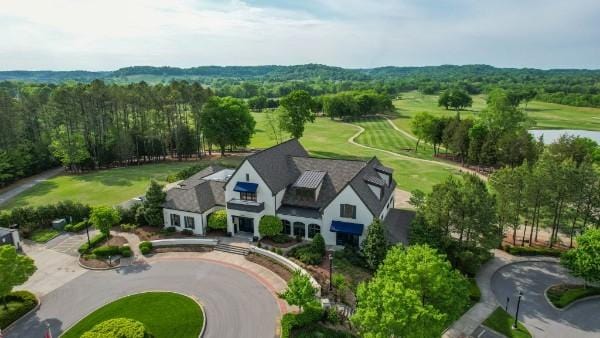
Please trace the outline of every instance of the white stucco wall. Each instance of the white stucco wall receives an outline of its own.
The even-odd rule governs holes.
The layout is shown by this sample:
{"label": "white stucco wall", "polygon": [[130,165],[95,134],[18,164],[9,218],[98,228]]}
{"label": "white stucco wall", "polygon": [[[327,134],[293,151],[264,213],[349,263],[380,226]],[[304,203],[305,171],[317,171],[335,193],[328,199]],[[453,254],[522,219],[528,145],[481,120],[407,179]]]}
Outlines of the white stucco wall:
{"label": "white stucco wall", "polygon": [[[362,236],[358,239],[361,241],[365,238],[368,227],[372,222],[374,217],[367,207],[360,199],[351,186],[347,186],[325,209],[323,213],[321,232],[327,245],[336,245],[336,233],[330,231],[331,222],[335,220],[353,223],[365,224]],[[340,204],[348,204],[356,206],[356,219],[340,217]]]}
{"label": "white stucco wall", "polygon": [[389,210],[393,208],[394,206],[394,193],[392,193],[388,199],[386,203],[386,205],[383,209],[379,217],[380,220],[384,220],[389,212]]}
{"label": "white stucco wall", "polygon": [[191,229],[195,234],[200,235],[205,235],[205,222],[202,220],[206,218],[205,214],[193,213],[177,210],[163,208],[163,214],[165,227],[171,227],[170,218],[170,214],[178,214],[180,217],[180,226],[176,227],[177,231],[181,231],[185,229],[185,225],[184,216],[194,217],[195,229]]}
{"label": "white stucco wall", "polygon": [[[240,199],[240,193],[233,190],[237,182],[248,182],[258,184],[257,191],[257,202],[264,202],[264,209],[262,212],[258,213],[228,209],[227,211],[228,215],[228,226],[227,231],[233,233],[234,231],[234,226],[232,216],[246,217],[254,219],[254,236],[259,236],[258,229],[258,224],[262,216],[266,214],[271,215],[275,214],[276,208],[275,197],[269,188],[248,161],[244,161],[239,168],[226,185],[225,194],[225,201],[227,202],[233,199]],[[249,174],[249,181],[246,180],[246,174]]]}
{"label": "white stucco wall", "polygon": [[[321,226],[321,233],[323,236],[324,229],[323,224],[321,219],[307,218],[302,217],[279,214],[277,216],[282,220],[286,220],[290,222],[290,228],[291,232],[286,235],[294,236],[293,235],[293,226],[294,222],[301,222],[305,224],[305,235],[304,239],[311,240],[308,236],[308,225],[311,224],[316,224],[320,226]],[[326,230],[329,231],[329,229]]]}

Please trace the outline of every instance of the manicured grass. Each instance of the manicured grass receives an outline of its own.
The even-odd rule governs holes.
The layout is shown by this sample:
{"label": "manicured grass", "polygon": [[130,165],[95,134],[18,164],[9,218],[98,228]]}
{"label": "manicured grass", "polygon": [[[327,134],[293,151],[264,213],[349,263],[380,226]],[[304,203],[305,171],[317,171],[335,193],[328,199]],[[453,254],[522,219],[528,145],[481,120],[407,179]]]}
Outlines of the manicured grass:
{"label": "manicured grass", "polygon": [[[115,205],[137,196],[143,195],[148,187],[151,179],[154,179],[161,183],[165,184],[167,175],[187,167],[207,161],[187,161],[183,162],[169,162],[102,170],[76,175],[64,174],[40,183],[20,194],[0,207],[2,210],[20,206],[35,206],[55,203],[62,200],[71,200],[92,205]],[[240,161],[236,157],[231,161]]]}
{"label": "manicured grass", "polygon": [[37,229],[33,231],[29,239],[37,243],[45,243],[54,238],[60,234],[60,231],[57,230],[52,228],[47,228],[49,229]]}
{"label": "manicured grass", "polygon": [[481,292],[474,278],[470,278],[468,279],[469,283],[469,297],[471,305],[472,306],[478,302],[480,302],[479,301],[481,297]]}
{"label": "manicured grass", "polygon": [[[367,160],[376,155],[386,166],[391,166],[395,170],[394,176],[400,189],[411,191],[418,188],[424,191],[430,191],[432,186],[443,181],[450,175],[458,175],[458,170],[435,164],[404,158],[400,158],[381,151],[366,149],[347,142],[350,137],[358,132],[358,128],[350,124],[321,117],[316,119],[315,123],[307,123],[304,135],[299,141],[307,148],[312,156],[332,158],[360,159]],[[259,113],[253,113],[257,122],[257,131],[252,140],[251,147],[264,148],[275,144],[266,131],[265,120]],[[390,134],[399,133],[389,126]]]}
{"label": "manicured grass", "polygon": [[524,338],[531,337],[531,335],[527,329],[519,322],[517,329],[513,329],[512,327],[514,323],[514,317],[510,316],[505,310],[499,307],[482,323],[486,326],[504,335],[509,338]]}
{"label": "manicured grass", "polygon": [[596,287],[588,287],[586,288],[582,285],[570,285],[563,284],[559,285],[555,285],[547,290],[546,294],[548,298],[552,303],[552,304],[558,308],[563,308],[576,301],[587,297],[600,295],[600,288]]}
{"label": "manicured grass", "polygon": [[6,296],[6,302],[7,308],[5,308],[3,303],[0,303],[0,329],[4,329],[9,325],[20,318],[35,307],[37,304],[37,299],[33,294],[27,291],[15,291]]}
{"label": "manicured grass", "polygon": [[129,296],[108,304],[93,312],[63,334],[61,338],[77,338],[97,324],[113,318],[130,318],[143,323],[148,331],[156,338],[197,338],[199,334],[205,317],[200,307],[193,299],[179,294],[167,292],[148,292]]}
{"label": "manicured grass", "polygon": [[[600,108],[577,107],[537,101],[531,101],[526,108],[523,104],[521,108],[525,110],[529,116],[536,121],[536,128],[541,129],[567,129],[600,130]],[[437,106],[438,95],[425,95],[418,92],[401,93],[401,99],[394,102],[401,116],[395,119],[396,125],[404,130],[410,132],[410,118],[418,112],[425,111],[435,115],[455,116],[455,111],[451,110],[446,110],[442,107]],[[461,117],[473,116],[479,114],[486,106],[486,97],[483,95],[475,95],[473,98],[473,106],[466,111],[460,111]]]}

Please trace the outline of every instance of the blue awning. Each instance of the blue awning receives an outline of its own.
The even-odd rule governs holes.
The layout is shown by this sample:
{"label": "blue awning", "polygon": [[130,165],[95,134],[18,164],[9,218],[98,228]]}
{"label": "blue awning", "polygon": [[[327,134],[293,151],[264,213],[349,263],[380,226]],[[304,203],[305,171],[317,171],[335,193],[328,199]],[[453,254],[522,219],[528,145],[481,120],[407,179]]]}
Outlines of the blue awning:
{"label": "blue awning", "polygon": [[363,224],[359,224],[339,221],[332,221],[330,231],[334,232],[338,232],[350,234],[355,235],[362,235],[364,227],[364,225]]}
{"label": "blue awning", "polygon": [[233,190],[237,192],[243,192],[254,193],[258,190],[257,189],[258,184],[254,183],[244,182],[237,182]]}

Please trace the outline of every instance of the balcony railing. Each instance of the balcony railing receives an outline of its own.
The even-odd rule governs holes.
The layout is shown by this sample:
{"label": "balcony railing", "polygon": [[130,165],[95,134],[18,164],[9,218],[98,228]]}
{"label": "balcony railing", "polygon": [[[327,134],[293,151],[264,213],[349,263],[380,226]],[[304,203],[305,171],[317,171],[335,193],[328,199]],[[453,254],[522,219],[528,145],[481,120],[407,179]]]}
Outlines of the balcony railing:
{"label": "balcony railing", "polygon": [[231,199],[231,200],[227,202],[227,208],[230,209],[242,211],[255,212],[255,213],[262,212],[264,209],[264,202],[260,202],[252,201],[237,199]]}

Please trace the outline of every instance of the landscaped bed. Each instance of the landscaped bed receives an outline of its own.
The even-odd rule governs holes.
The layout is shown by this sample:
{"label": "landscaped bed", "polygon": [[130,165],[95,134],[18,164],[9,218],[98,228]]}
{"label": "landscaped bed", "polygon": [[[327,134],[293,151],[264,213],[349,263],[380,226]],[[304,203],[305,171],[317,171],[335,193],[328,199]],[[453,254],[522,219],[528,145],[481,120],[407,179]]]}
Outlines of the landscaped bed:
{"label": "landscaped bed", "polygon": [[79,247],[79,252],[81,255],[79,261],[82,266],[93,269],[106,269],[119,266],[121,257],[131,257],[133,253],[130,247],[129,247],[127,239],[121,236],[112,236],[107,240],[105,234],[99,233],[90,240],[89,245],[87,241]]}
{"label": "landscaped bed", "polygon": [[268,257],[253,253],[251,253],[246,256],[246,259],[252,262],[262,266],[272,271],[281,277],[286,282],[290,280],[292,276],[292,272],[290,270],[274,260]]}
{"label": "landscaped bed", "polygon": [[528,338],[532,336],[527,329],[519,322],[517,329],[513,329],[514,317],[510,316],[503,308],[498,307],[483,323],[485,326],[502,334],[509,338]]}
{"label": "landscaped bed", "polygon": [[576,301],[587,297],[596,296],[600,295],[600,287],[592,287],[588,286],[587,288],[582,285],[562,284],[558,284],[560,285],[555,285],[549,288],[546,292],[547,297],[554,306],[558,308],[564,308]]}
{"label": "landscaped bed", "polygon": [[84,318],[60,337],[67,338],[75,338],[90,330],[96,325],[107,320],[115,318],[130,318],[142,323],[154,338],[197,338],[203,325],[205,317],[201,307],[195,300],[180,294],[168,292],[148,292],[125,297],[101,307]]}
{"label": "landscaped bed", "polygon": [[12,323],[20,318],[35,307],[38,303],[37,299],[34,295],[29,292],[25,291],[16,291],[9,294],[5,299],[8,309],[5,309],[4,305],[0,303],[0,329],[3,329],[7,327]]}
{"label": "landscaped bed", "polygon": [[29,239],[37,243],[45,243],[56,237],[60,234],[60,231],[52,228],[41,228],[35,230],[30,234]]}

